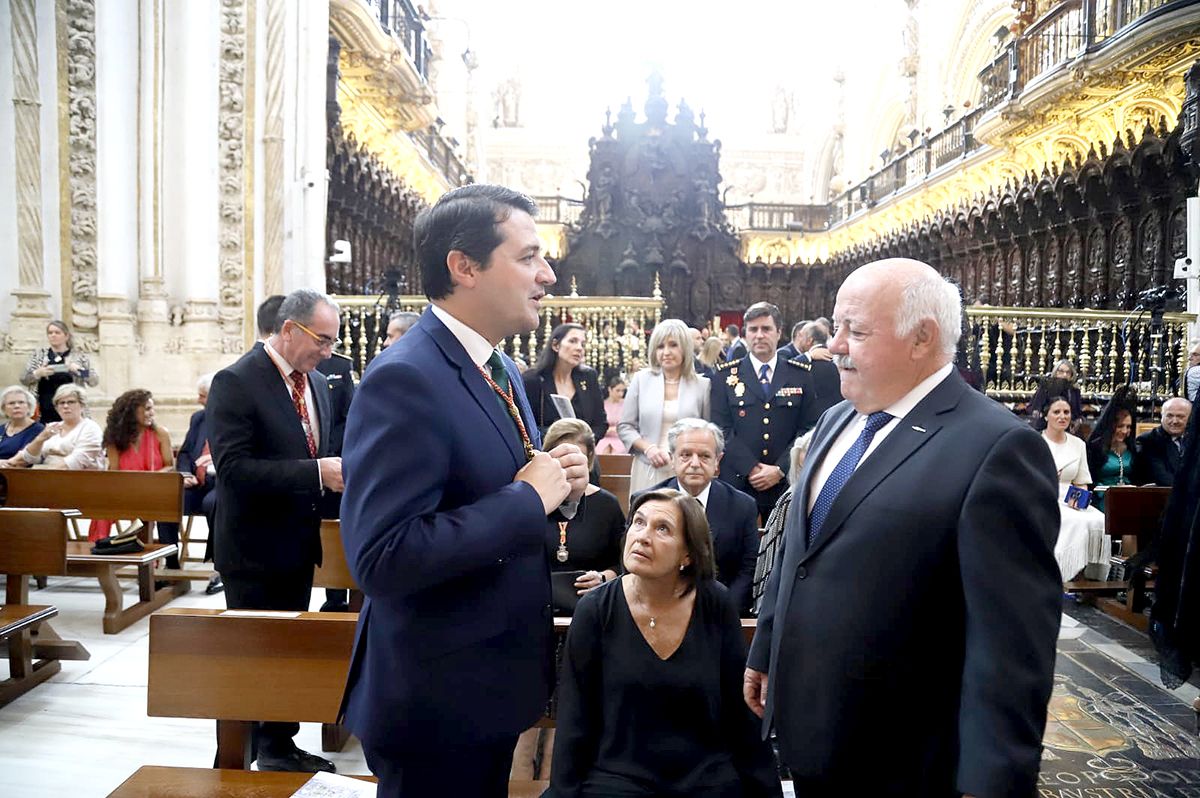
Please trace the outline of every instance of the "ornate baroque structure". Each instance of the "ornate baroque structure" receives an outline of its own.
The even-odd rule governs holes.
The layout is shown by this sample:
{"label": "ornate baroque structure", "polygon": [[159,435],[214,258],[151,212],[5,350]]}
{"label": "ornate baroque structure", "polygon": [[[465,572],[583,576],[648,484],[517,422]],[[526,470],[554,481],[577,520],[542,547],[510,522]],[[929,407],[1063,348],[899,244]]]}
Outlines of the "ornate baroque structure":
{"label": "ornate baroque structure", "polygon": [[248,230],[245,199],[247,195],[246,140],[247,9],[245,0],[221,0],[218,133],[219,147],[219,226],[220,260],[219,317],[222,336],[221,349],[227,353],[242,352],[245,346],[243,328],[246,263],[249,256],[245,246]]}
{"label": "ornate baroque structure", "polygon": [[69,297],[70,319],[74,332],[75,345],[91,353],[99,350],[98,331],[99,313],[97,292],[96,133],[96,65],[95,0],[65,0],[58,23],[65,28],[67,69],[66,82],[66,133],[69,149],[66,195],[62,199],[62,211],[69,220],[63,248],[63,272],[70,275],[69,289],[64,284],[64,296]]}

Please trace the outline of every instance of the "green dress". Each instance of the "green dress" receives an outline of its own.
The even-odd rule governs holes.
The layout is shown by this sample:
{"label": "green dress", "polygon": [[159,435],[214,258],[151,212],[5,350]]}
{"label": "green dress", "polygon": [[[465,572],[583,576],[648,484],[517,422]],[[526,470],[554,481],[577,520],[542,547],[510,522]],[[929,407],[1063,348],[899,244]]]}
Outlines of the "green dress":
{"label": "green dress", "polygon": [[[1103,486],[1126,485],[1131,484],[1130,475],[1132,471],[1132,451],[1129,447],[1120,456],[1109,449],[1104,462],[1095,476],[1097,487]],[[1101,491],[1094,495],[1091,504],[1100,510],[1104,511],[1104,495]]]}

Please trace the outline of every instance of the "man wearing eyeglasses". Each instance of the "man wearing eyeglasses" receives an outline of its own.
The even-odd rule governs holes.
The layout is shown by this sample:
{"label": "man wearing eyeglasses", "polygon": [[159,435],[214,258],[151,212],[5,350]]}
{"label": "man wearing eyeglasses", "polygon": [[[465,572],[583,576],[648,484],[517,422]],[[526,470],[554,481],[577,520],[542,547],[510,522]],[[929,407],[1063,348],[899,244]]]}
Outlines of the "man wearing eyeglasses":
{"label": "man wearing eyeglasses", "polygon": [[[279,330],[213,378],[208,405],[210,446],[218,474],[215,522],[215,563],[224,580],[227,608],[306,611],[310,604],[314,564],[321,563],[320,529],[322,493],[342,491],[341,457],[331,456],[333,415],[326,377],[315,368],[331,353],[339,328],[339,310],[332,300],[317,291],[300,289],[287,296],[278,309]],[[258,733],[257,758],[260,770],[333,771],[333,763],[298,749],[292,741],[299,724],[262,723]]]}

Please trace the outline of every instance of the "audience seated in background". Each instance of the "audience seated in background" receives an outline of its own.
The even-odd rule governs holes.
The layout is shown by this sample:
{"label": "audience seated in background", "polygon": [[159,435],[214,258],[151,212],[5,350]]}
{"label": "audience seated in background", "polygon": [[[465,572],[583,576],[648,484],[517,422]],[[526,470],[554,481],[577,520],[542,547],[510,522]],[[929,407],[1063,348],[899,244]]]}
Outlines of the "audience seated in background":
{"label": "audience seated in background", "polygon": [[[179,451],[175,469],[184,474],[184,515],[205,515],[208,532],[203,560],[209,563],[213,558],[216,471],[210,449],[206,407],[213,374],[209,373],[200,377],[197,383],[197,401],[202,407],[191,416],[188,430]],[[218,573],[213,573],[205,592],[211,595],[225,589]]]}
{"label": "audience seated in background", "polygon": [[0,432],[0,467],[9,459],[13,457],[44,429],[44,424],[34,420],[34,410],[36,406],[36,397],[27,389],[20,385],[10,385],[0,395],[0,412],[3,416],[4,425]]}
{"label": "audience seated in background", "polygon": [[789,487],[780,497],[769,515],[759,542],[752,587],[752,605],[751,614],[757,616],[761,605],[762,597],[775,562],[795,488],[801,477],[807,453],[812,437],[812,429],[804,434],[796,438],[790,451],[790,463],[788,475]]}
{"label": "audience seated in background", "polygon": [[565,323],[555,327],[536,364],[522,374],[527,398],[539,429],[544,433],[561,416],[551,397],[556,394],[569,400],[575,417],[584,421],[590,426],[596,439],[604,438],[607,426],[597,372],[591,367],[584,364],[587,330],[579,324]]}
{"label": "audience seated in background", "polygon": [[1050,374],[1042,378],[1036,391],[1027,404],[1025,410],[1027,415],[1034,420],[1035,428],[1043,429],[1046,410],[1051,400],[1060,397],[1065,398],[1069,403],[1075,427],[1082,418],[1082,400],[1080,391],[1075,384],[1076,373],[1073,365],[1069,360],[1063,359],[1056,362]]}
{"label": "audience seated in background", "polygon": [[724,436],[719,427],[702,419],[684,418],[675,423],[668,432],[668,444],[675,476],[656,485],[651,490],[669,489],[680,490],[697,499],[703,507],[711,535],[717,579],[728,589],[729,597],[739,614],[748,614],[751,601],[751,588],[759,542],[757,522],[758,512],[754,499],[716,478],[725,446]]}
{"label": "audience seated in background", "polygon": [[602,439],[597,443],[596,450],[598,454],[626,454],[626,449],[617,432],[617,428],[622,414],[627,387],[625,379],[620,375],[614,375],[608,379],[606,387],[607,395],[604,404],[604,408],[607,424],[606,432]]}
{"label": "audience seated in background", "polygon": [[1137,394],[1131,386],[1124,385],[1118,387],[1102,411],[1087,441],[1088,466],[1094,481],[1094,494],[1092,503],[1099,511],[1104,509],[1104,489],[1110,486],[1132,484],[1134,474],[1138,468],[1137,456],[1132,446],[1131,436],[1136,423]]}
{"label": "audience seated in background", "polygon": [[63,385],[73,384],[81,388],[85,385],[95,387],[99,381],[99,373],[87,354],[72,347],[72,336],[66,324],[58,319],[48,323],[46,332],[49,345],[47,349],[34,351],[31,355],[21,378],[21,382],[36,392],[40,420],[45,423],[61,420],[54,402],[57,390]]}
{"label": "audience seated in background", "polygon": [[634,374],[629,385],[618,433],[630,453],[637,456],[632,466],[630,486],[631,494],[650,487],[674,476],[667,440],[668,429],[680,418],[708,418],[710,406],[710,380],[695,373],[688,327],[679,319],[665,319],[655,326],[651,334],[648,347],[650,367]]}
{"label": "audience seated in background", "polygon": [[1089,540],[1104,533],[1104,517],[1102,512],[1090,506],[1082,509],[1063,503],[1070,486],[1087,489],[1092,481],[1085,444],[1082,440],[1068,431],[1072,422],[1070,402],[1064,397],[1056,397],[1050,400],[1045,413],[1047,425],[1041,434],[1051,452],[1058,473],[1059,489],[1060,532],[1055,544],[1054,553],[1064,582],[1072,580],[1086,565],[1089,559]]}
{"label": "audience seated in background", "polygon": [[[171,441],[167,429],[156,425],[153,397],[149,390],[132,389],[118,396],[108,414],[103,441],[105,446],[109,470],[154,472],[172,470],[174,463]],[[94,541],[111,535],[113,521],[98,519],[92,521],[88,538]],[[158,525],[160,543],[178,543],[178,523]],[[179,557],[173,554],[167,560],[167,568],[179,568]]]}
{"label": "audience seated in background", "polygon": [[100,470],[105,469],[105,458],[102,443],[102,431],[99,425],[87,416],[86,390],[73,383],[58,386],[52,402],[61,420],[49,423],[16,455],[5,462],[8,467],[38,467],[51,469]]}
{"label": "audience seated in background", "polygon": [[558,712],[549,797],[633,795],[724,796],[781,796],[781,787],[771,749],[762,738],[759,723],[740,698],[746,650],[741,626],[726,590],[715,582],[711,539],[704,513],[696,500],[671,489],[644,492],[634,502],[624,548],[625,575],[582,597],[568,633],[558,687]]}
{"label": "audience seated in background", "polygon": [[[619,500],[611,493],[589,482],[580,500],[576,514],[568,521],[547,517],[547,544],[554,590],[554,611],[556,615],[571,615],[579,596],[619,576],[621,545],[625,522]],[[543,441],[543,450],[550,451],[563,442],[577,445],[587,457],[589,472],[594,462],[595,444],[590,427],[580,419],[560,419],[551,425]]]}
{"label": "audience seated in background", "polygon": [[1137,470],[1134,475],[1134,482],[1138,484],[1151,484],[1168,487],[1173,487],[1176,473],[1181,465],[1184,443],[1184,435],[1192,408],[1191,402],[1181,397],[1173,397],[1162,404],[1160,426],[1137,437],[1134,448]]}

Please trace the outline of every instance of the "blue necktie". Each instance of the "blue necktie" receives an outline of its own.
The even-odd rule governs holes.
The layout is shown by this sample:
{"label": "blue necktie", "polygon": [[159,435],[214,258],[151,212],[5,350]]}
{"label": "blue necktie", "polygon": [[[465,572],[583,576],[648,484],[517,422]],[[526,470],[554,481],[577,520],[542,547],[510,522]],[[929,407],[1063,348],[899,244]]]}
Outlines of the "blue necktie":
{"label": "blue necktie", "polygon": [[810,548],[817,538],[835,500],[842,489],[854,472],[858,464],[869,447],[876,433],[894,417],[888,413],[881,411],[869,414],[864,428],[852,445],[843,456],[829,476],[816,499],[809,517],[807,542]]}
{"label": "blue necktie", "polygon": [[771,381],[768,373],[769,367],[767,363],[760,366],[759,379],[764,391],[764,395],[769,395],[769,390]]}

